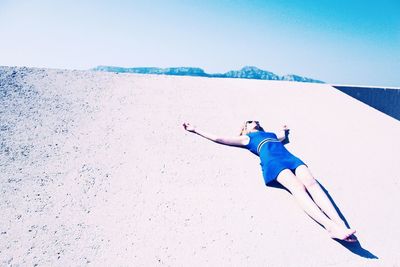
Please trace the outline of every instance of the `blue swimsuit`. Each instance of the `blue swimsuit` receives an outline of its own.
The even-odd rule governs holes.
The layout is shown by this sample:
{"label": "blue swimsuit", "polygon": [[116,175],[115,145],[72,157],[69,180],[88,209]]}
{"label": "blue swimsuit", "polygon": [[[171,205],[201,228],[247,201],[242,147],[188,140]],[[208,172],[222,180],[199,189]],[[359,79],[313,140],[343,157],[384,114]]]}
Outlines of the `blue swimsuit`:
{"label": "blue swimsuit", "polygon": [[270,132],[260,131],[248,133],[247,135],[250,137],[250,141],[246,148],[256,155],[260,157],[263,176],[266,185],[276,179],[281,171],[285,169],[295,170],[298,166],[303,165],[307,165],[302,161],[298,158],[291,154],[277,138],[276,134]]}

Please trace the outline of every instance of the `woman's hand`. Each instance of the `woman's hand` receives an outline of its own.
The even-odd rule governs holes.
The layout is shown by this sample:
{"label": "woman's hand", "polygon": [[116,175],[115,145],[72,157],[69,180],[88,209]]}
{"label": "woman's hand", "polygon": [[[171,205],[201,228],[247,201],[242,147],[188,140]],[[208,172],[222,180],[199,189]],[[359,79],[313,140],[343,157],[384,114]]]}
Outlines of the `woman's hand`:
{"label": "woman's hand", "polygon": [[182,124],[184,125],[183,126],[185,129],[186,130],[190,132],[195,132],[195,129],[196,127],[186,122]]}
{"label": "woman's hand", "polygon": [[290,130],[288,126],[287,125],[283,125],[282,128],[283,132],[284,130],[285,132]]}

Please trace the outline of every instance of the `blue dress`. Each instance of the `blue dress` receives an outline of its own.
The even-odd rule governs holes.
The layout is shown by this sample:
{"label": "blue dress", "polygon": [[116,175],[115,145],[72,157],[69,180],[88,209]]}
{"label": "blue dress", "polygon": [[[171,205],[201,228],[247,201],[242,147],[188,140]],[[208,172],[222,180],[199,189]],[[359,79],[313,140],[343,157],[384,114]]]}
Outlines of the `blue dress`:
{"label": "blue dress", "polygon": [[262,170],[264,180],[266,185],[275,180],[278,176],[281,171],[285,169],[289,169],[293,171],[300,165],[307,165],[302,161],[298,158],[291,154],[277,138],[276,134],[274,133],[262,131],[258,131],[256,132],[252,132],[248,134],[250,141],[246,148],[256,155],[260,157],[261,163],[260,163]]}

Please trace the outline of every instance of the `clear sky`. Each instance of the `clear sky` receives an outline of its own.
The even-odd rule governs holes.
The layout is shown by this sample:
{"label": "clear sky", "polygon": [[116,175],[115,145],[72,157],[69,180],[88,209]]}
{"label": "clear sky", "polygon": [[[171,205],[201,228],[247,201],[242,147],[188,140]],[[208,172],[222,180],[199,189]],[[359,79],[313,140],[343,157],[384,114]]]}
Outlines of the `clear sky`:
{"label": "clear sky", "polygon": [[363,1],[359,0],[265,0],[261,1],[243,0],[172,0],[140,1],[116,0],[112,1],[92,0],[83,1],[21,0],[0,0],[0,65],[80,69],[86,69],[99,65],[108,65],[128,67],[170,67],[187,66],[203,68],[207,73],[220,73],[250,65],[282,75],[291,73],[322,80],[330,83],[367,85],[400,86],[400,0]]}

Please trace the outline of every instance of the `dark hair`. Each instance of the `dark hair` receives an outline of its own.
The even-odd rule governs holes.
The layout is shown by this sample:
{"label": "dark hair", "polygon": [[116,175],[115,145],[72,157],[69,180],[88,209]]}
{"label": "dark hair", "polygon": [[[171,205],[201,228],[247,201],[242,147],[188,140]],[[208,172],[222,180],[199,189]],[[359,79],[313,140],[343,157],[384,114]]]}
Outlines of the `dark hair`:
{"label": "dark hair", "polygon": [[[242,127],[239,135],[241,136],[241,135],[249,133],[247,131],[247,124],[253,122],[253,121],[246,121],[243,125]],[[260,126],[258,121],[255,121],[256,122],[258,126],[258,130],[261,131],[266,131]]]}

